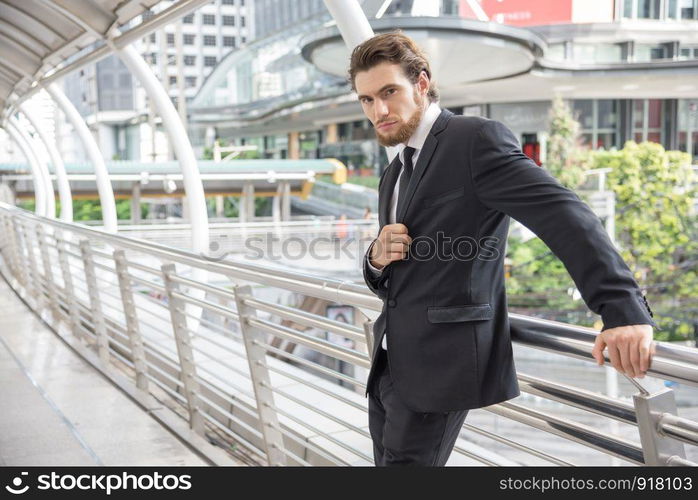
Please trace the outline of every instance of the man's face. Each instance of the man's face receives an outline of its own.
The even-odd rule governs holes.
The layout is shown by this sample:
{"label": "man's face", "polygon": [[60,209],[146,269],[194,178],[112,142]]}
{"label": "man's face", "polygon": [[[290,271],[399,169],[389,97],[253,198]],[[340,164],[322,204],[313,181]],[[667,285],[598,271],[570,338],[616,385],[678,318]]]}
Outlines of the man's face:
{"label": "man's face", "polygon": [[368,70],[357,73],[355,77],[355,87],[364,112],[374,126],[378,142],[384,146],[394,146],[401,143],[406,143],[416,129],[422,117],[424,111],[429,81],[424,71],[416,84],[412,84],[406,76],[400,65],[384,62]]}

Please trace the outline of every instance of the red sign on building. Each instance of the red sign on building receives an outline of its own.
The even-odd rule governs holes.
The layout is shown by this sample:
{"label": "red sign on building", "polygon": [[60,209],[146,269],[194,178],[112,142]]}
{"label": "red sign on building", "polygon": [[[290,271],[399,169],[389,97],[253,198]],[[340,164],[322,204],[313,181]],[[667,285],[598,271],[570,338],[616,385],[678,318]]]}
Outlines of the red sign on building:
{"label": "red sign on building", "polygon": [[543,25],[572,22],[572,8],[573,0],[482,0],[480,4],[485,13],[489,16],[490,21],[508,25],[527,26]]}

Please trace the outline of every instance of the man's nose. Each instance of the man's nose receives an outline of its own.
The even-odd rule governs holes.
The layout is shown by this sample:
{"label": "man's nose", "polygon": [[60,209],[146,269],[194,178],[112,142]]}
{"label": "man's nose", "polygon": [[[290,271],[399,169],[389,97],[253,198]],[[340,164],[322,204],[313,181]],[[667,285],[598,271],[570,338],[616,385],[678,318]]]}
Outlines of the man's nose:
{"label": "man's nose", "polygon": [[376,100],[375,103],[376,104],[375,109],[377,119],[379,120],[389,114],[389,110],[387,105],[388,104],[381,100]]}

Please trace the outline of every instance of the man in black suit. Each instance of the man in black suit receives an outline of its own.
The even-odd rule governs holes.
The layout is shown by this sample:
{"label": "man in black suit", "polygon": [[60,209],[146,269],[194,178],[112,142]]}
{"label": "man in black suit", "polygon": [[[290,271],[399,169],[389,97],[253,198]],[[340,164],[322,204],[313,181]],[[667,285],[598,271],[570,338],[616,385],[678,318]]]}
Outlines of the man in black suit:
{"label": "man in black suit", "polygon": [[604,326],[592,353],[600,365],[605,347],[615,369],[632,377],[643,377],[649,366],[652,349],[652,313],[626,264],[616,251],[598,218],[580,199],[522,153],[515,135],[503,124],[486,118],[457,116],[438,107],[438,95],[426,57],[412,40],[398,32],[373,36],[352,51],[349,76],[365,114],[374,125],[378,141],[385,146],[397,146],[398,154],[382,174],[379,186],[379,234],[368,249],[364,261],[364,277],[368,286],[385,304],[374,325],[374,346],[367,386],[369,397],[369,423],[376,465],[445,465],[469,409],[492,405],[520,395],[513,360],[504,281],[503,261],[510,216],[536,233],[564,263],[589,308],[602,317]]}

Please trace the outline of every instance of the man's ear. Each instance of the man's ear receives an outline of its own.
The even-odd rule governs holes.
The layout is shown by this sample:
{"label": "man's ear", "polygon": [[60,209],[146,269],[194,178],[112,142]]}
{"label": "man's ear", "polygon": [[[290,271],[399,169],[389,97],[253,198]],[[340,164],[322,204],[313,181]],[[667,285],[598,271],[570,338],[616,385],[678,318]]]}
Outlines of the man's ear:
{"label": "man's ear", "polygon": [[430,79],[426,71],[422,69],[419,76],[418,83],[420,90],[422,90],[424,95],[428,94],[430,83]]}

